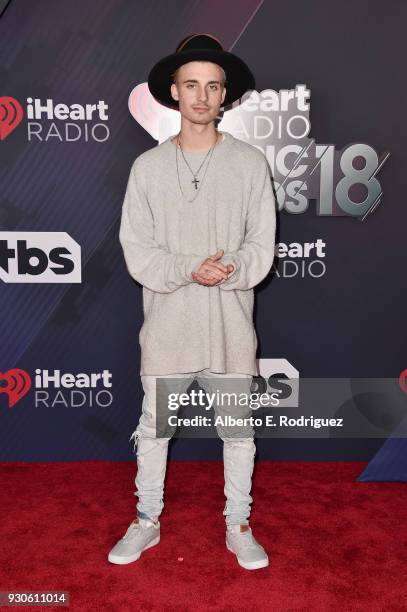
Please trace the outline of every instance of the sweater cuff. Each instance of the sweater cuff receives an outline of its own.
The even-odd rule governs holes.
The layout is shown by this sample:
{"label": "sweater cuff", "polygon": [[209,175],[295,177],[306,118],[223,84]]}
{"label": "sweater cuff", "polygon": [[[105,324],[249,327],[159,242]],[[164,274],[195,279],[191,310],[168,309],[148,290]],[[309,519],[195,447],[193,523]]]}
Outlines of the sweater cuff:
{"label": "sweater cuff", "polygon": [[234,255],[231,253],[225,253],[221,259],[221,263],[226,266],[232,264],[234,268],[233,272],[229,273],[228,278],[220,283],[220,286],[227,285],[230,281],[235,280],[236,275],[237,276],[240,269],[240,261],[239,257]]}

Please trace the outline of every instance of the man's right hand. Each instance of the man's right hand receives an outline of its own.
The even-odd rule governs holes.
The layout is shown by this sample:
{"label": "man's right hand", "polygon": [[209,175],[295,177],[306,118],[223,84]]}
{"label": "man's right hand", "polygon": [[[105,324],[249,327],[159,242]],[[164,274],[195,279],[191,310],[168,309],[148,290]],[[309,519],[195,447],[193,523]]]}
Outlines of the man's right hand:
{"label": "man's right hand", "polygon": [[221,248],[214,254],[205,259],[196,272],[192,272],[192,277],[194,281],[207,286],[213,286],[220,283],[228,278],[228,275],[234,270],[234,266],[230,264],[226,266],[217,261],[223,256],[224,252]]}

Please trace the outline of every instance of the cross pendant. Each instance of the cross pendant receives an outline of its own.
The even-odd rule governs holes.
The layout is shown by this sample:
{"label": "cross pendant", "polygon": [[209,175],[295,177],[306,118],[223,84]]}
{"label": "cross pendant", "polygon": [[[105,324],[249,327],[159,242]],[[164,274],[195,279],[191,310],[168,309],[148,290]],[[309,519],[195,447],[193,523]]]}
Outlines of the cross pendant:
{"label": "cross pendant", "polygon": [[194,179],[190,182],[194,183],[195,187],[196,191],[197,189],[197,183],[200,182],[198,179],[197,180],[195,176]]}

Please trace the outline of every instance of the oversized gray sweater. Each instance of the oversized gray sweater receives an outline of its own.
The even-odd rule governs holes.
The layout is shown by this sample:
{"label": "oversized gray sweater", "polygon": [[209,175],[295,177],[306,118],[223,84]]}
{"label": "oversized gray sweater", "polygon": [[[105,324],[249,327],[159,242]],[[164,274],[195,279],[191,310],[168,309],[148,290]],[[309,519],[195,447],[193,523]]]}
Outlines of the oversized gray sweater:
{"label": "oversized gray sweater", "polygon": [[[143,286],[143,302],[144,322],[140,330],[141,364],[140,374],[158,375],[193,372],[208,368],[213,372],[259,374],[256,362],[257,337],[253,322],[254,288],[270,271],[274,257],[276,221],[276,204],[267,160],[260,150],[223,131],[224,140],[215,146],[209,165],[207,158],[198,174],[199,192],[193,203],[186,202],[197,193],[192,182],[193,177],[178,148],[178,166],[181,185],[186,197],[182,196],[177,178],[176,145],[168,139],[138,156],[132,164],[123,203],[119,237],[129,274]],[[209,255],[215,254],[220,249],[225,250],[220,262],[234,264],[234,270],[227,279],[212,287],[202,285],[192,279],[191,275]],[[207,153],[184,152],[190,166],[196,172]]]}

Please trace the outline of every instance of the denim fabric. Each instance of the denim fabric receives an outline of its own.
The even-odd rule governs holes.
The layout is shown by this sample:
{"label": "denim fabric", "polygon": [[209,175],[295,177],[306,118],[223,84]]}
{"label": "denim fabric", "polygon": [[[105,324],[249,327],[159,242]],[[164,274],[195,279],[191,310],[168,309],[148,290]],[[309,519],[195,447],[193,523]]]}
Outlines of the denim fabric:
{"label": "denim fabric", "polygon": [[[138,499],[137,508],[137,516],[157,520],[163,510],[164,484],[166,469],[169,437],[159,438],[156,432],[156,375],[141,375],[144,392],[142,411],[138,425],[130,439],[134,439],[134,451],[137,446],[137,473],[135,481]],[[239,428],[218,425],[217,432],[223,443],[224,477],[224,491],[226,502],[223,512],[226,525],[241,524],[249,524],[250,506],[253,500],[250,494],[256,448],[254,440],[254,431],[252,425],[246,425]],[[252,374],[232,373],[214,373],[207,369],[197,372],[163,375],[164,379],[170,379],[171,392],[185,393],[195,378],[199,385],[207,392],[225,391],[250,394]],[[237,418],[243,418],[253,415],[249,405],[218,406],[215,402],[214,406],[215,416],[230,414]],[[235,379],[230,383],[229,378]]]}

